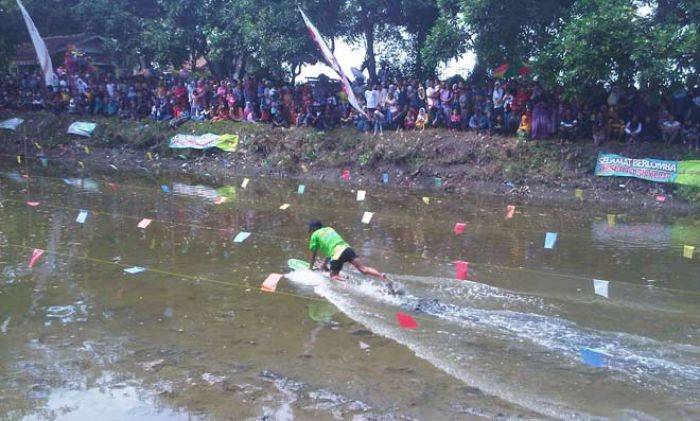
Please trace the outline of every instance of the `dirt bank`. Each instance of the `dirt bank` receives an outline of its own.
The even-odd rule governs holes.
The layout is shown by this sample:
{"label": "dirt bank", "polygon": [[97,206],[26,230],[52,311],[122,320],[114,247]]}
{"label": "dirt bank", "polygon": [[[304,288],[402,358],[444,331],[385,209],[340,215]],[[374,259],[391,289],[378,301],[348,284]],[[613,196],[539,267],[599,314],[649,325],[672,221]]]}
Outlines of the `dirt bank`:
{"label": "dirt bank", "polygon": [[[210,176],[220,180],[241,175],[259,175],[306,180],[322,180],[341,183],[343,170],[350,169],[351,183],[365,186],[382,183],[382,173],[389,173],[389,185],[418,190],[428,189],[448,193],[474,192],[503,196],[518,202],[534,200],[579,206],[597,205],[610,209],[629,210],[661,207],[681,213],[693,212],[700,201],[700,190],[624,178],[602,178],[593,176],[597,152],[611,152],[633,157],[652,157],[662,159],[698,159],[681,146],[666,148],[659,144],[642,144],[629,146],[613,142],[597,147],[586,141],[561,144],[557,141],[530,142],[519,145],[514,138],[437,130],[414,132],[389,133],[377,137],[358,133],[352,129],[340,129],[325,133],[302,129],[274,129],[266,125],[233,122],[203,123],[189,122],[176,129],[164,124],[149,122],[121,122],[115,119],[81,119],[98,122],[98,127],[92,138],[79,138],[65,134],[68,126],[78,118],[41,113],[0,114],[0,120],[16,115],[26,120],[17,132],[0,131],[0,147],[7,161],[25,153],[25,140],[27,157],[31,159],[42,155],[69,168],[77,169],[79,160],[89,172],[112,171],[111,164],[122,170],[166,171]],[[232,153],[217,151],[183,153],[168,149],[167,142],[175,133],[209,133],[237,133],[240,138],[238,150]],[[583,190],[583,201],[576,197],[576,189]],[[658,194],[666,197],[664,204],[656,200]]]}

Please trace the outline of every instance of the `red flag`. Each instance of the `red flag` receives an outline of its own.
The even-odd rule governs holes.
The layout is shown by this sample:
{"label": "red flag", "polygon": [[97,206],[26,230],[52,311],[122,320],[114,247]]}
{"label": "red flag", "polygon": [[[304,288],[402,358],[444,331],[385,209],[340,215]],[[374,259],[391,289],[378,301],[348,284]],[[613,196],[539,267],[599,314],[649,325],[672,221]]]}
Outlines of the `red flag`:
{"label": "red flag", "polygon": [[456,278],[460,280],[467,280],[468,276],[468,262],[462,261],[456,261],[455,264]]}
{"label": "red flag", "polygon": [[343,180],[347,182],[350,180],[350,170],[347,170],[347,169],[343,171],[342,176]]}
{"label": "red flag", "polygon": [[400,312],[396,312],[396,318],[398,323],[402,328],[407,329],[417,329],[419,326],[416,320],[410,315]]}
{"label": "red flag", "polygon": [[29,268],[33,268],[38,261],[42,256],[44,254],[44,250],[40,249],[34,249],[32,253],[32,255],[29,261]]}
{"label": "red flag", "polygon": [[516,207],[513,205],[508,205],[507,208],[507,212],[505,218],[506,219],[511,219],[513,218]]}
{"label": "red flag", "polygon": [[464,223],[456,223],[454,227],[454,233],[457,235],[464,233],[466,226],[466,224]]}

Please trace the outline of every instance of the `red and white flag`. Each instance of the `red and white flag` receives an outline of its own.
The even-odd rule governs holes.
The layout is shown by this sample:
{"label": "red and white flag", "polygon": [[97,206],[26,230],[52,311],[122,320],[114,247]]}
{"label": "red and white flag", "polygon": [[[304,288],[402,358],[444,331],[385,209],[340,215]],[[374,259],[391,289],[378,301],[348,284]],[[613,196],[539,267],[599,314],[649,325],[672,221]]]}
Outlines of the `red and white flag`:
{"label": "red and white flag", "polygon": [[26,10],[20,0],[16,0],[22,14],[37,54],[38,61],[44,74],[46,86],[55,85],[55,75],[50,55],[43,40],[38,31],[31,17]]}
{"label": "red and white flag", "polygon": [[316,28],[311,22],[301,8],[298,8],[306,25],[310,35],[318,47],[328,64],[339,76],[343,85],[343,89],[347,95],[349,103],[359,112],[364,115],[364,112],[356,98],[349,80],[336,58]]}

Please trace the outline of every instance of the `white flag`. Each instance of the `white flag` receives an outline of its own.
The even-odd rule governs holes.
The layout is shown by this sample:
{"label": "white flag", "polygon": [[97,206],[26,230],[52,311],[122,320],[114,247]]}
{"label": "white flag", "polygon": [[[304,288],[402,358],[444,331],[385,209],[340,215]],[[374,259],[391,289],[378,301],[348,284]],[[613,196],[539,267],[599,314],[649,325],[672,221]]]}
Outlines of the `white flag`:
{"label": "white flag", "polygon": [[44,74],[46,86],[54,85],[55,76],[51,59],[45,44],[38,31],[33,21],[21,2],[17,0],[17,2],[22,14],[37,54],[38,61]]}
{"label": "white flag", "polygon": [[329,66],[339,75],[343,85],[343,89],[347,95],[349,103],[360,113],[365,114],[356,98],[348,78],[345,74],[336,58],[316,28],[311,22],[300,7],[299,10],[312,38],[317,45]]}

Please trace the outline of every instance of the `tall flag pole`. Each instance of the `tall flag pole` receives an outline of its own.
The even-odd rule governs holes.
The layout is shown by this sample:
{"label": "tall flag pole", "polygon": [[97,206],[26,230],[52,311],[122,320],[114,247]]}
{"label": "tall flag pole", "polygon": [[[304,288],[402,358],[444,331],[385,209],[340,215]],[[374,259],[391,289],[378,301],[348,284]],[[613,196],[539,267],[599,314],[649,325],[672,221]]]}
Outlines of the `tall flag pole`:
{"label": "tall flag pole", "polygon": [[321,52],[325,60],[328,64],[339,76],[343,85],[343,89],[347,95],[349,103],[361,114],[366,114],[358,102],[348,78],[340,66],[338,61],[318,31],[301,8],[298,8],[306,25],[311,37]]}
{"label": "tall flag pole", "polygon": [[37,54],[38,61],[44,74],[46,86],[52,85],[54,84],[55,76],[51,59],[45,44],[36,27],[31,17],[23,5],[20,0],[16,0],[22,14]]}

